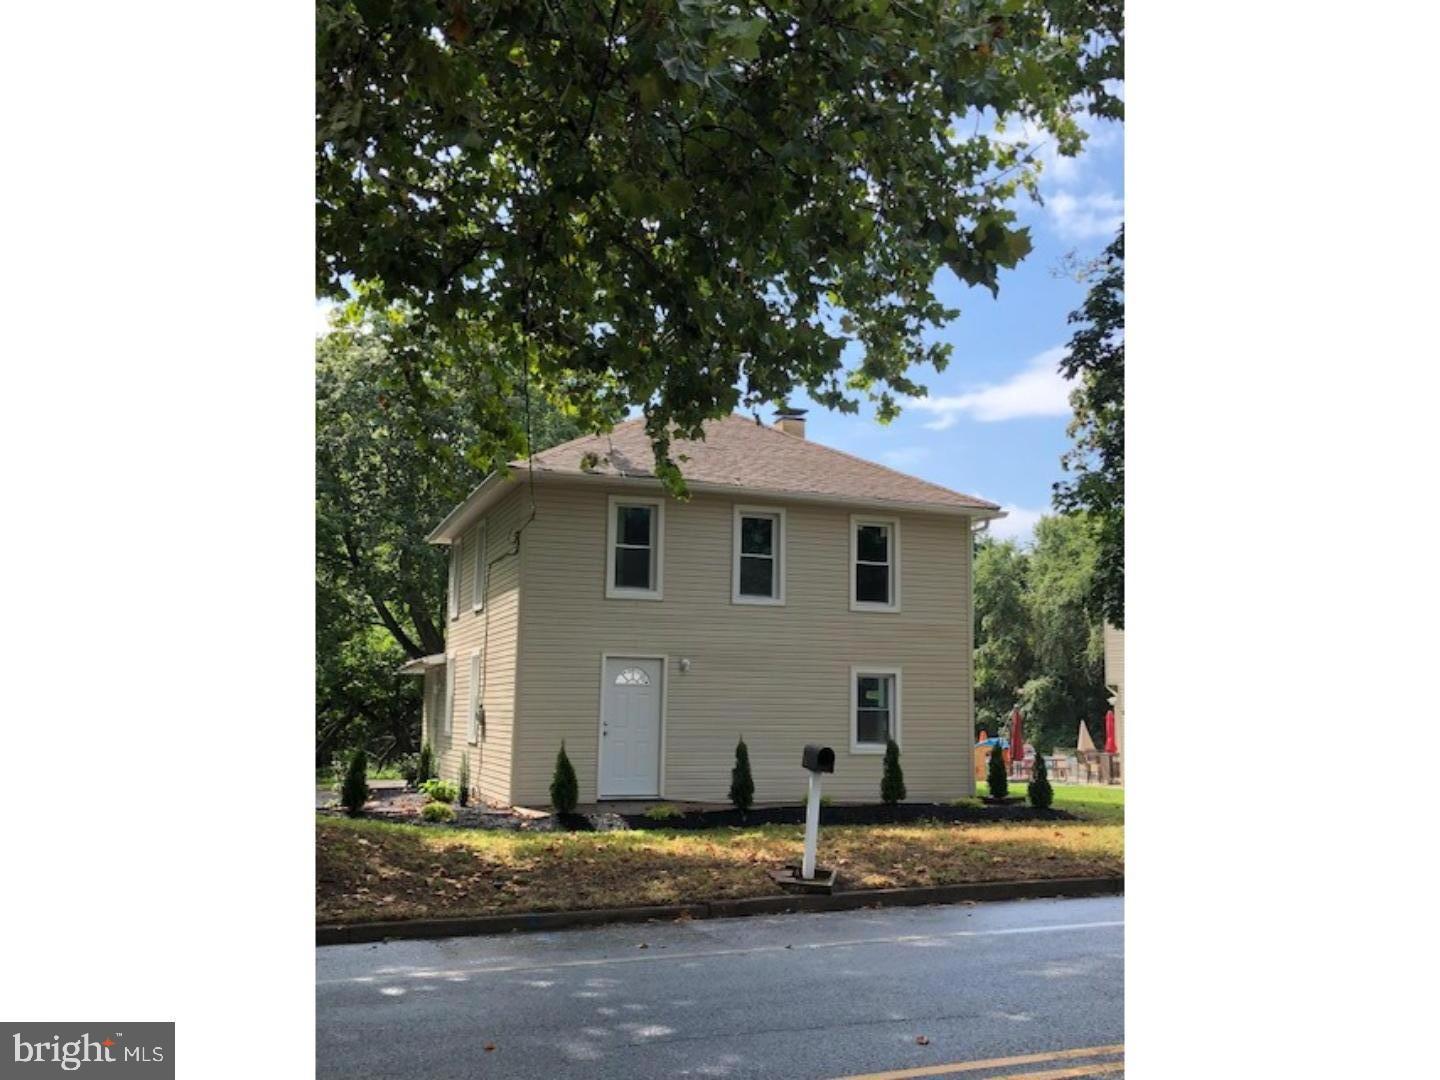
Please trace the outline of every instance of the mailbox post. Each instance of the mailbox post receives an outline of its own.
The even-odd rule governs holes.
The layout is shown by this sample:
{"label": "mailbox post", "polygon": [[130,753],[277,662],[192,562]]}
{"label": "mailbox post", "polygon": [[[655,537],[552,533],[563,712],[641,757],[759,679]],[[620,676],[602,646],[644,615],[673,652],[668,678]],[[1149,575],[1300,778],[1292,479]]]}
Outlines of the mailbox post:
{"label": "mailbox post", "polygon": [[834,772],[834,753],[832,749],[811,744],[804,747],[802,762],[809,774],[807,811],[804,840],[804,850],[801,874],[802,880],[814,880],[822,786],[822,774]]}

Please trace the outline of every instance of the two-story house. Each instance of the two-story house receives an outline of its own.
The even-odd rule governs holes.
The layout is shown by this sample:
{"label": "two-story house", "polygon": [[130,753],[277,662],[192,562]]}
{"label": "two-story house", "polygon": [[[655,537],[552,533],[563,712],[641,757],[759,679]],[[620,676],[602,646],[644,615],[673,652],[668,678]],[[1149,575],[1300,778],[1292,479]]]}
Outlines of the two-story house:
{"label": "two-story house", "polygon": [[738,415],[706,425],[706,440],[676,444],[692,498],[679,502],[661,489],[642,421],[623,422],[611,434],[573,439],[488,478],[435,528],[428,540],[450,547],[447,652],[407,666],[426,678],[424,725],[442,776],[455,779],[467,754],[472,787],[486,802],[544,805],[562,739],[578,774],[581,800],[654,798],[724,802],[739,736],[748,743],[758,802],[792,802],[805,793],[802,746],[813,741],[834,747],[838,762],[825,790],[837,799],[877,801],[886,738],[898,740],[911,800],[943,800],[972,794],[972,532],[980,523],[1003,515],[997,506],[806,440],[803,415],[791,411],[770,428]]}

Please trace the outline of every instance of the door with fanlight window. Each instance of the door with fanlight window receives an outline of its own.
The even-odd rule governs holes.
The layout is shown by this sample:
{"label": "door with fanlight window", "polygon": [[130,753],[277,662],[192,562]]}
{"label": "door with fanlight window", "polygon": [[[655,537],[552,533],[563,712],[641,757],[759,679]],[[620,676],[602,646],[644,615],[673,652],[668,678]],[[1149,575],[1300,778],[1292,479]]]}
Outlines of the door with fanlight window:
{"label": "door with fanlight window", "polygon": [[602,688],[598,782],[599,798],[628,798],[655,797],[660,794],[661,727],[664,662],[660,657],[605,657]]}

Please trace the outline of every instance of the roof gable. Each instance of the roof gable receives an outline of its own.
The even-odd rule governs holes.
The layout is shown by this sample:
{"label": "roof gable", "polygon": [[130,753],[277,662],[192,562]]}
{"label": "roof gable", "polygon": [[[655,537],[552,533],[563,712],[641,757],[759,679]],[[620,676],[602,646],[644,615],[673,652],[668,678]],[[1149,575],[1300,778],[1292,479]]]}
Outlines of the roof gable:
{"label": "roof gable", "polygon": [[[705,424],[705,440],[676,440],[671,449],[688,483],[785,495],[906,505],[917,509],[999,511],[997,504],[935,484],[734,414]],[[607,434],[584,436],[535,454],[531,463],[537,474],[588,476],[600,478],[655,478],[654,455],[642,419],[624,421]],[[582,468],[582,462],[592,453],[598,461],[592,468]],[[522,459],[510,464],[523,469],[528,463]]]}

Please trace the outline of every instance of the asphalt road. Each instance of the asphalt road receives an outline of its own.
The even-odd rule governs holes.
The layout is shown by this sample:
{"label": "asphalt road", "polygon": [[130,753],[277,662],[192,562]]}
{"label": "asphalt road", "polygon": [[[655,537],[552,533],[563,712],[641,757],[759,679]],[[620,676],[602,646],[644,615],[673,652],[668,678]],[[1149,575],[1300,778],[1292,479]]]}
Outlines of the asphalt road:
{"label": "asphalt road", "polygon": [[[1123,1044],[1123,898],[1106,897],[643,924],[550,933],[335,946],[317,949],[317,1075],[327,1077],[637,1080],[677,1077],[822,1078],[918,1069],[907,1076],[956,1074],[972,1078],[1120,1076],[1119,1054],[1060,1056],[1055,1052]],[[995,1064],[958,1070],[952,1066],[979,1061]]]}

